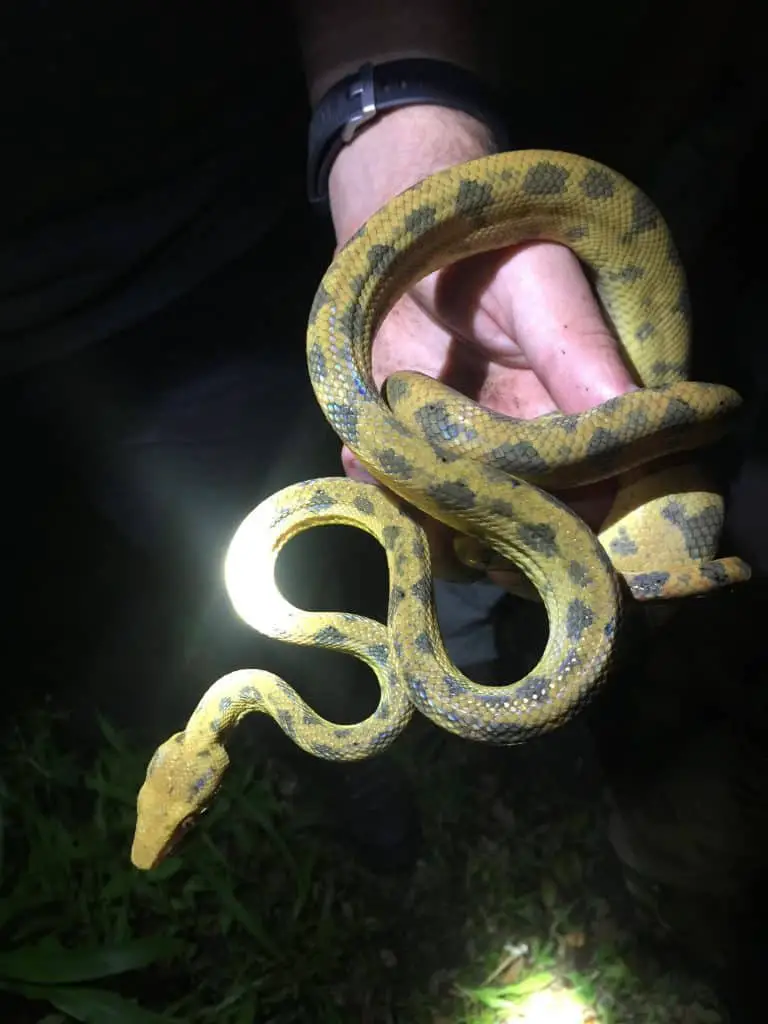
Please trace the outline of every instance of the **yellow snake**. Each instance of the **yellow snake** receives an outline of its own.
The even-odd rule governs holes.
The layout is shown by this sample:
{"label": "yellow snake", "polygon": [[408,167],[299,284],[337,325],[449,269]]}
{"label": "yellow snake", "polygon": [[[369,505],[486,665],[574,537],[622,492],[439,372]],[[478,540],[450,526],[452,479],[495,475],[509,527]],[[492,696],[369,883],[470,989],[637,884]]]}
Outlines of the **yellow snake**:
{"label": "yellow snake", "polygon": [[[307,343],[308,367],[318,403],[338,436],[389,491],[339,478],[301,482],[269,498],[246,518],[234,538],[226,560],[226,584],[238,613],[260,632],[297,643],[338,648],[365,660],[378,675],[382,700],[371,717],[353,726],[339,726],[319,718],[286,683],[267,672],[245,670],[222,677],[206,692],[184,730],[158,748],[140,792],[132,861],[140,869],[156,865],[210,800],[227,765],[224,734],[249,712],[267,712],[300,747],[319,757],[347,761],[370,756],[396,739],[415,707],[439,726],[465,738],[501,744],[517,744],[565,723],[584,707],[608,675],[622,611],[622,578],[635,599],[650,600],[696,594],[749,578],[749,569],[739,558],[715,559],[723,517],[723,499],[680,454],[710,441],[726,430],[741,401],[728,387],[688,382],[690,319],[684,273],[665,223],[652,202],[623,176],[589,159],[559,152],[521,151],[491,156],[435,174],[389,202],[343,248],[322,280],[310,313]],[[640,389],[579,415],[552,415],[533,421],[508,420],[417,374],[395,374],[382,397],[371,378],[371,345],[377,327],[394,302],[420,278],[463,257],[533,239],[544,239],[570,246],[585,266]],[[523,679],[500,687],[475,684],[455,668],[443,648],[432,601],[432,577],[426,540],[402,501],[451,527],[469,544],[468,559],[486,551],[521,570],[537,590],[549,616],[550,636],[539,664]],[[367,530],[381,542],[387,554],[391,585],[387,627],[352,614],[300,612],[281,598],[274,581],[274,564],[281,548],[296,532],[327,523],[345,523]],[[558,489],[618,475],[619,492],[599,538],[569,509],[538,486]]]}

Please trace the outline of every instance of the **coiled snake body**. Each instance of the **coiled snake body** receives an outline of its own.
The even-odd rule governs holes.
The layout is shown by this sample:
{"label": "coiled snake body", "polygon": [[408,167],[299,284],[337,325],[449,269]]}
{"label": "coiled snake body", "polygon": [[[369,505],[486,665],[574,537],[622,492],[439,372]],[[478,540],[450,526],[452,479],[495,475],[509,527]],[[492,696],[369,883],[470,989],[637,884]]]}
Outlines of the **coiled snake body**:
{"label": "coiled snake body", "polygon": [[[606,679],[621,618],[623,578],[634,599],[649,600],[697,594],[749,578],[749,568],[737,558],[716,559],[724,505],[695,466],[673,456],[712,440],[727,428],[741,401],[728,387],[688,382],[689,312],[684,274],[665,223],[649,199],[618,173],[585,158],[557,152],[525,151],[496,155],[443,171],[403,193],[374,215],[337,256],[317,291],[308,326],[308,367],[318,403],[336,433],[387,491],[341,478],[301,482],[274,495],[252,512],[238,529],[227,556],[226,583],[238,613],[262,633],[294,642],[341,649],[365,660],[377,674],[382,690],[380,705],[366,721],[342,728],[318,717],[284,681],[266,672],[243,670],[221,678],[206,692],[184,730],[163,744],[152,759],[139,798],[132,861],[142,869],[157,863],[210,800],[228,763],[223,734],[250,711],[268,712],[299,746],[318,757],[347,761],[370,756],[399,736],[414,708],[458,736],[500,744],[517,744],[566,722],[580,710]],[[581,415],[552,415],[533,421],[508,420],[417,374],[397,373],[381,396],[371,377],[371,343],[378,325],[394,302],[421,277],[464,256],[542,238],[571,247],[594,278],[595,288],[640,388]],[[481,687],[458,672],[443,648],[432,602],[432,581],[427,542],[403,502],[450,526],[470,542],[521,569],[540,595],[549,617],[550,635],[539,664],[518,683]],[[325,523],[347,523],[372,532],[386,550],[391,581],[387,626],[348,613],[306,613],[287,604],[274,585],[274,563],[281,548],[296,532]],[[566,506],[539,487],[569,487],[618,475],[619,493],[599,538]]]}

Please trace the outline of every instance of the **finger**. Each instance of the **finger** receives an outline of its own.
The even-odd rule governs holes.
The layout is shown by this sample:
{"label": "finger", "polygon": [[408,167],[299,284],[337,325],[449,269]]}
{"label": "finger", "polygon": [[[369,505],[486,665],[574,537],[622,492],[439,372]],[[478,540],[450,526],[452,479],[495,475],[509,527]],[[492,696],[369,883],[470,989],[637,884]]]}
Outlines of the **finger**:
{"label": "finger", "polygon": [[579,412],[636,386],[576,256],[567,247],[547,242],[532,242],[510,249],[481,254],[441,270],[420,282],[414,292],[426,310],[460,336],[468,340],[491,361],[508,368],[529,366],[562,411]]}
{"label": "finger", "polygon": [[533,418],[557,410],[557,404],[544,385],[529,368],[513,369],[490,360],[488,352],[480,346],[470,346],[457,341],[452,331],[442,324],[432,319],[410,294],[401,299],[383,321],[374,339],[372,360],[374,380],[379,388],[394,371],[406,369],[418,371],[448,384],[487,408],[520,418]]}
{"label": "finger", "polygon": [[375,336],[372,351],[372,367],[375,384],[380,388],[388,376],[397,370],[414,370],[439,379],[444,370],[453,338],[449,330],[443,325],[429,318],[410,295],[405,295],[396,304],[382,322]]}
{"label": "finger", "polygon": [[583,411],[636,386],[578,260],[568,248],[533,242],[521,248],[500,266],[492,296],[492,306],[500,323],[515,339],[531,368],[564,412]]}
{"label": "finger", "polygon": [[378,483],[368,472],[351,450],[346,445],[342,447],[341,457],[342,465],[345,474],[351,479],[366,483]]}

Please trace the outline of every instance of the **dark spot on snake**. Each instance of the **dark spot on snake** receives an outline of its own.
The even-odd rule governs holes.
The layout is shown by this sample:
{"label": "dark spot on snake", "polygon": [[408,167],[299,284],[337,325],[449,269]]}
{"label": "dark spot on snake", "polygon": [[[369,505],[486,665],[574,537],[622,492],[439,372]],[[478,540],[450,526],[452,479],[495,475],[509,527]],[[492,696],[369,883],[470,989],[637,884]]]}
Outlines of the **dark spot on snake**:
{"label": "dark spot on snake", "polygon": [[575,560],[571,560],[568,567],[568,573],[569,577],[574,584],[580,587],[585,587],[590,580],[589,571],[585,566]]}
{"label": "dark spot on snake", "polygon": [[442,463],[447,464],[461,458],[461,453],[454,452],[446,449],[439,445],[435,442],[431,442],[431,446],[436,456]]}
{"label": "dark spot on snake", "polygon": [[415,238],[417,238],[431,229],[434,226],[437,212],[435,205],[425,204],[410,212],[405,219],[405,230]]}
{"label": "dark spot on snake", "polygon": [[520,480],[518,480],[486,462],[478,462],[477,467],[482,473],[486,480],[492,485],[498,485],[502,484],[508,487],[518,487],[522,485]]}
{"label": "dark spot on snake", "polygon": [[431,700],[427,696],[426,684],[424,680],[410,674],[406,674],[405,679],[406,685],[413,698],[427,704],[431,704]]}
{"label": "dark spot on snake", "polygon": [[291,509],[286,507],[281,509],[273,518],[269,524],[273,528],[277,527],[280,523],[289,518],[292,513]]}
{"label": "dark spot on snake", "polygon": [[411,550],[412,550],[413,557],[419,561],[423,561],[428,557],[427,550],[424,543],[418,539],[413,542]]}
{"label": "dark spot on snake", "polygon": [[492,201],[493,197],[492,186],[487,182],[479,182],[464,178],[460,183],[458,188],[455,209],[457,214],[474,217],[483,213]]}
{"label": "dark spot on snake", "polygon": [[641,279],[645,274],[644,268],[633,264],[629,264],[617,271],[607,271],[606,275],[610,280],[620,282],[626,284],[632,284]]}
{"label": "dark spot on snake", "polygon": [[661,571],[656,571],[652,572],[635,574],[628,579],[628,585],[631,592],[636,598],[641,599],[660,596],[669,580],[671,575],[667,572]]}
{"label": "dark spot on snake", "polygon": [[558,548],[555,530],[550,524],[540,523],[521,522],[518,526],[518,534],[521,541],[525,546],[550,558],[558,553]]}
{"label": "dark spot on snake", "polygon": [[461,433],[461,426],[451,417],[446,403],[442,401],[427,403],[420,407],[414,417],[424,435],[430,442],[455,440]]}
{"label": "dark spot on snake", "polygon": [[402,479],[410,479],[413,475],[413,468],[407,460],[400,454],[392,449],[388,449],[381,451],[373,453],[379,466],[387,475]]}
{"label": "dark spot on snake", "polygon": [[353,343],[358,343],[362,340],[365,330],[366,325],[364,311],[358,298],[353,298],[348,304],[338,318],[338,326],[341,332]]}
{"label": "dark spot on snake", "polygon": [[320,345],[315,341],[309,348],[307,360],[310,378],[314,381],[321,381],[325,379],[327,375],[327,361],[324,353]]}
{"label": "dark spot on snake", "polygon": [[721,507],[717,504],[711,504],[695,515],[687,516],[684,508],[679,502],[671,501],[662,509],[662,516],[681,531],[689,558],[702,559],[708,558],[722,526],[723,515]]}
{"label": "dark spot on snake", "polygon": [[213,771],[210,769],[201,776],[197,778],[190,788],[190,799],[194,799],[196,797],[207,788],[211,781],[213,776]]}
{"label": "dark spot on snake", "polygon": [[420,652],[431,656],[434,652],[434,646],[430,637],[426,632],[423,631],[417,635],[414,641],[415,648]]}
{"label": "dark spot on snake", "polygon": [[565,414],[557,417],[555,424],[568,434],[575,432],[579,426],[580,416],[576,414],[569,415]]}
{"label": "dark spot on snake", "polygon": [[697,422],[697,415],[694,409],[684,401],[678,398],[671,398],[668,403],[663,416],[660,426],[663,428],[671,428],[693,424]]}
{"label": "dark spot on snake", "polygon": [[578,241],[588,236],[589,230],[587,226],[583,225],[578,225],[568,228],[565,232],[565,238],[570,241]]}
{"label": "dark spot on snake", "polygon": [[723,565],[717,561],[712,561],[702,564],[699,568],[699,572],[704,579],[718,586],[723,586],[727,584],[729,580],[729,576],[727,571]]}
{"label": "dark spot on snake", "polygon": [[654,204],[642,191],[636,190],[633,197],[631,226],[628,233],[627,241],[638,235],[655,229],[659,223],[659,214]]}
{"label": "dark spot on snake", "polygon": [[620,527],[616,538],[609,545],[612,552],[617,555],[632,555],[637,553],[638,547],[627,531],[626,527]]}
{"label": "dark spot on snake", "polygon": [[347,442],[356,443],[359,437],[358,430],[359,415],[355,408],[347,404],[342,404],[335,402],[328,402],[326,407],[328,416],[335,430]]}
{"label": "dark spot on snake", "polygon": [[387,664],[389,656],[389,647],[385,644],[373,644],[368,646],[367,650],[372,659],[379,665],[383,666]]}
{"label": "dark spot on snake", "polygon": [[391,588],[389,600],[390,611],[395,609],[405,597],[405,592],[401,586],[397,585]]}
{"label": "dark spot on snake", "polygon": [[551,681],[545,677],[541,676],[529,676],[518,683],[514,689],[514,699],[527,702],[544,703],[549,703],[551,699]]}
{"label": "dark spot on snake", "polygon": [[667,376],[680,377],[685,376],[687,371],[687,365],[685,361],[673,362],[657,360],[651,367],[651,372],[654,378],[659,379]]}
{"label": "dark spot on snake", "polygon": [[346,635],[334,626],[328,625],[319,630],[313,637],[313,641],[317,644],[324,647],[332,647],[337,646],[343,643]]}
{"label": "dark spot on snake", "polygon": [[590,200],[607,199],[613,197],[614,193],[614,179],[607,171],[596,168],[590,168],[583,177],[580,183],[581,192]]}
{"label": "dark spot on snake", "polygon": [[689,291],[686,285],[683,285],[673,310],[682,316],[686,323],[690,323],[692,319],[692,311]]}
{"label": "dark spot on snake", "polygon": [[621,435],[614,431],[603,427],[597,427],[593,432],[586,449],[587,453],[589,457],[597,456],[614,455],[617,450],[622,448],[623,442]]}
{"label": "dark spot on snake", "polygon": [[445,675],[443,678],[443,683],[446,691],[452,700],[453,699],[466,695],[467,689],[464,683],[456,677]]}
{"label": "dark spot on snake", "polygon": [[[602,448],[602,444],[608,440],[613,432],[599,427],[586,447],[586,452],[592,465],[604,472],[608,472],[619,464],[623,450],[623,443],[621,437],[613,435],[611,447]],[[598,433],[602,436],[597,437]]]}
{"label": "dark spot on snake", "polygon": [[333,760],[337,759],[335,749],[331,746],[325,743],[317,743],[312,745],[312,751],[315,755],[328,760]]}
{"label": "dark spot on snake", "polygon": [[648,414],[642,409],[633,409],[629,414],[625,413],[624,424],[621,430],[622,436],[633,435],[637,436],[645,430],[648,424]]}
{"label": "dark spot on snake", "polygon": [[222,726],[222,722],[220,718],[214,718],[209,721],[209,730],[212,734],[217,735],[221,732]]}
{"label": "dark spot on snake", "polygon": [[390,550],[394,547],[396,542],[402,531],[402,527],[392,526],[385,526],[382,531],[382,538],[386,549]]}
{"label": "dark spot on snake", "polygon": [[400,730],[390,727],[389,728],[382,730],[375,739],[375,746],[378,748],[382,747],[388,744],[393,738],[399,734]]}
{"label": "dark spot on snake", "polygon": [[372,515],[375,511],[373,503],[369,499],[359,495],[354,500],[353,504],[363,515]]}
{"label": "dark spot on snake", "polygon": [[322,724],[322,720],[316,713],[309,711],[304,711],[302,720],[304,725],[310,727],[315,727]]}
{"label": "dark spot on snake", "polygon": [[495,711],[503,710],[510,707],[513,699],[507,694],[503,695],[492,693],[481,693],[477,695],[486,710]]}
{"label": "dark spot on snake", "polygon": [[256,701],[260,699],[260,694],[256,687],[250,684],[239,688],[238,696],[241,701],[248,702]]}
{"label": "dark spot on snake", "polygon": [[[493,499],[490,504],[490,511],[495,515],[511,520],[515,518],[516,514],[512,505],[508,502],[498,499]],[[518,484],[516,480],[514,484]]]}
{"label": "dark spot on snake", "polygon": [[292,687],[282,679],[278,679],[275,683],[275,687],[285,700],[293,704],[297,703],[298,696]]}
{"label": "dark spot on snake", "polygon": [[310,325],[314,325],[320,309],[328,303],[332,301],[332,296],[327,290],[322,281],[315,293],[311,307],[308,320]]}
{"label": "dark spot on snake", "polygon": [[229,696],[225,696],[220,699],[219,705],[219,709],[221,712],[225,712],[229,710],[232,706],[232,698]]}
{"label": "dark spot on snake", "polygon": [[655,333],[655,327],[651,322],[647,320],[636,329],[634,336],[637,341],[641,342],[645,341]]}
{"label": "dark spot on snake", "polygon": [[607,621],[604,627],[604,635],[607,639],[611,639],[615,636],[616,630],[616,621],[613,617]]}
{"label": "dark spot on snake", "polygon": [[409,382],[399,377],[390,377],[385,381],[384,388],[384,394],[390,407],[396,406],[397,402],[407,397],[411,390]]}
{"label": "dark spot on snake", "polygon": [[411,586],[411,593],[422,605],[427,606],[431,600],[432,594],[432,582],[429,575],[424,575],[415,583]]}
{"label": "dark spot on snake", "polygon": [[449,511],[463,511],[474,507],[476,503],[476,496],[470,487],[461,481],[451,481],[435,486],[429,487],[427,494],[443,509]]}
{"label": "dark spot on snake", "polygon": [[319,488],[311,493],[306,506],[313,511],[325,511],[336,504],[336,500],[321,488]]}
{"label": "dark spot on snake", "polygon": [[616,396],[606,400],[598,407],[600,411],[610,413],[620,410],[623,403],[624,396]]}
{"label": "dark spot on snake", "polygon": [[529,195],[562,195],[566,190],[569,173],[565,168],[548,161],[541,161],[529,169],[526,173],[522,183],[522,190]]}
{"label": "dark spot on snake", "polygon": [[516,443],[504,442],[489,452],[489,459],[496,468],[509,473],[528,473],[539,474],[545,472],[548,467],[546,460],[540,455],[537,449],[531,442],[523,441]]}
{"label": "dark spot on snake", "polygon": [[367,256],[371,272],[377,276],[382,276],[391,266],[397,256],[397,250],[394,246],[383,244],[374,244],[367,250]]}
{"label": "dark spot on snake", "polygon": [[295,733],[295,729],[292,715],[289,711],[282,709],[277,712],[277,720],[287,735],[292,738]]}
{"label": "dark spot on snake", "polygon": [[579,599],[572,599],[569,603],[566,615],[566,632],[569,639],[575,643],[579,641],[587,628],[592,625],[595,620],[595,615],[591,608],[584,602]]}
{"label": "dark spot on snake", "polygon": [[557,670],[557,676],[562,677],[567,676],[569,672],[580,665],[582,660],[579,655],[578,651],[575,647],[569,649],[562,661]]}

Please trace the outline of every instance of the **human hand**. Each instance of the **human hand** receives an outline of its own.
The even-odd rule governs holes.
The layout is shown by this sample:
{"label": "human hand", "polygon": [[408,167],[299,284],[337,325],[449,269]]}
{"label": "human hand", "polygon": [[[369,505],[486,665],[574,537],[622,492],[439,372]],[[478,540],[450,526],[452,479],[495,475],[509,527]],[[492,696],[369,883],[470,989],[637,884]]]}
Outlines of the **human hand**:
{"label": "human hand", "polygon": [[[395,305],[380,327],[373,345],[373,374],[378,387],[394,370],[417,370],[445,382],[486,407],[513,417],[533,418],[557,410],[576,414],[636,387],[578,261],[570,250],[554,243],[534,242],[469,258],[426,277]],[[392,111],[361,134],[337,158],[330,177],[331,209],[340,246],[387,200],[431,172],[490,153],[490,140],[483,126],[466,115],[441,108],[423,106]],[[610,508],[614,487],[608,482],[562,495],[593,528],[598,528]],[[453,564],[451,533],[433,522],[424,522],[438,567]],[[344,471],[353,478],[371,480],[351,451],[342,449]],[[490,573],[495,582],[505,585],[505,573]]]}

